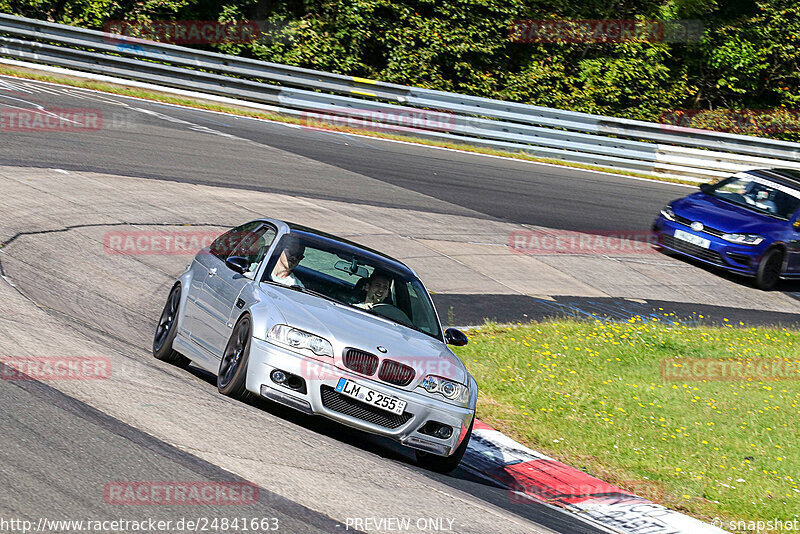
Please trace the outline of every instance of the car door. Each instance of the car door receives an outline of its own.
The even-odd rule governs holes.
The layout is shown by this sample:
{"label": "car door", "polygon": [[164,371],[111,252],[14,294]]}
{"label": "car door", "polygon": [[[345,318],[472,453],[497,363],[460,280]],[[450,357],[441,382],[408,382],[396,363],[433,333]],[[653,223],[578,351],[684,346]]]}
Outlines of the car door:
{"label": "car door", "polygon": [[792,274],[800,274],[800,212],[797,212],[790,220],[790,228],[788,231],[789,234],[785,240],[787,247],[787,256],[786,261],[787,269],[787,273]]}
{"label": "car door", "polygon": [[[209,254],[207,263],[208,273],[203,284],[202,291],[198,294],[197,309],[203,313],[203,320],[197,322],[192,332],[193,339],[202,347],[220,359],[229,338],[238,312],[237,302],[242,291],[247,284],[254,283],[253,278],[258,266],[263,259],[276,234],[276,229],[267,223],[259,223],[258,227],[246,229],[239,243],[233,251],[226,255]],[[237,256],[249,258],[251,265],[250,271],[242,274],[228,267],[225,261],[229,256]]]}
{"label": "car door", "polygon": [[217,258],[224,260],[233,252],[247,233],[259,227],[262,223],[258,221],[253,221],[234,228],[219,237],[208,247],[199,252],[194,259],[191,267],[194,271],[192,281],[188,289],[187,301],[185,306],[184,321],[182,328],[184,335],[188,334],[190,340],[208,351],[212,349],[200,341],[206,337],[202,332],[207,326],[210,315],[209,311],[203,307],[206,300],[201,298],[209,272],[213,268],[215,276],[218,272],[219,264]]}
{"label": "car door", "polygon": [[183,316],[181,320],[180,334],[190,340],[194,323],[197,319],[198,314],[197,305],[197,298],[203,287],[208,271],[207,267],[195,257],[189,267],[191,274],[191,281],[188,287],[183,289],[186,293],[186,300],[183,311]]}
{"label": "car door", "polygon": [[215,256],[225,258],[238,246],[246,232],[256,228],[262,223],[254,221],[229,230],[214,240],[212,244],[199,252],[195,257],[190,265],[192,275],[189,287],[185,289],[187,293],[186,302],[184,309],[184,316],[181,323],[181,334],[195,341],[192,332],[203,325],[206,315],[199,307],[199,298],[203,290],[205,282],[212,264],[211,257]]}

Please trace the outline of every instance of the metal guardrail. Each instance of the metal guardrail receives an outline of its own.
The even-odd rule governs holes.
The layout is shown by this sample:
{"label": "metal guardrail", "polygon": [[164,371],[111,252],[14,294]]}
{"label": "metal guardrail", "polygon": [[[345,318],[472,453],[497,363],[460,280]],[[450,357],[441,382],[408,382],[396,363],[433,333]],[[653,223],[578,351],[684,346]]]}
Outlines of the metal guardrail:
{"label": "metal guardrail", "polygon": [[[749,168],[773,166],[800,168],[800,144],[776,140],[600,116],[400,85],[277,64],[100,32],[71,26],[0,14],[0,55],[20,59],[282,107],[286,113],[311,119],[332,116],[356,117],[360,120],[397,128],[416,137],[485,146],[508,151],[522,151],[536,156],[655,174],[711,179]],[[434,124],[409,124],[401,119],[421,112],[437,119]]]}

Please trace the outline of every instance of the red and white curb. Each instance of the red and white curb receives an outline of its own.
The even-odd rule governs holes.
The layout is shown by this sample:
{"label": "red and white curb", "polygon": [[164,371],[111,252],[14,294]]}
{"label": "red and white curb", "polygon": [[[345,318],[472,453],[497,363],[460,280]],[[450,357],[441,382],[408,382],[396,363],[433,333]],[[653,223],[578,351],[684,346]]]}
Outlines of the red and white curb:
{"label": "red and white curb", "polygon": [[469,446],[462,461],[465,467],[497,482],[508,488],[510,501],[522,503],[534,500],[565,509],[591,523],[601,526],[610,531],[625,534],[726,534],[723,530],[655,503],[589,475],[521,445],[488,425],[476,420]]}

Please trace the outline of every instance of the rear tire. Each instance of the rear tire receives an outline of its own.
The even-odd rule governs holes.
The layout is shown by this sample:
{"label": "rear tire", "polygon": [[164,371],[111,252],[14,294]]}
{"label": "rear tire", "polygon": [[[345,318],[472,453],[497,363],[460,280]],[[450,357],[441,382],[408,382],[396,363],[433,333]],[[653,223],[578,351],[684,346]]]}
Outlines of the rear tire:
{"label": "rear tire", "polygon": [[779,280],[783,263],[784,255],[780,249],[775,248],[766,252],[759,263],[756,275],[755,282],[756,287],[765,291],[769,291],[775,288]]}
{"label": "rear tire", "polygon": [[461,461],[467,449],[472,433],[474,422],[474,416],[472,421],[463,440],[454,453],[447,457],[440,456],[418,450],[415,450],[417,465],[426,469],[443,474],[449,474],[457,468]]}
{"label": "rear tire", "polygon": [[180,284],[176,284],[171,291],[163,310],[156,329],[154,337],[152,350],[155,358],[185,369],[192,360],[173,350],[172,345],[177,333],[177,326],[178,322],[181,293],[181,288]]}
{"label": "rear tire", "polygon": [[246,386],[247,371],[251,341],[251,318],[246,315],[238,321],[226,346],[220,365],[217,378],[218,391],[222,394],[233,398],[244,399],[248,398]]}

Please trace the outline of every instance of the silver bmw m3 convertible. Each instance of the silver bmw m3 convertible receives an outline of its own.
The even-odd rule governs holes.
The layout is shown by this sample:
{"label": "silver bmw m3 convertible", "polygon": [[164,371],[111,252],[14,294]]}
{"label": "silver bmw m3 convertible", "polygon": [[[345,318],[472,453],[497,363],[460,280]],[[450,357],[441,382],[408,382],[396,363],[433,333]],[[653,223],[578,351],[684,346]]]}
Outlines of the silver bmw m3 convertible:
{"label": "silver bmw m3 convertible", "polygon": [[478,390],[475,380],[447,345],[465,345],[468,338],[455,328],[443,332],[430,296],[416,274],[406,265],[379,252],[312,229],[272,219],[258,219],[228,231],[198,253],[171,290],[156,329],[152,350],[156,358],[184,367],[191,362],[216,375],[219,392],[234,397],[257,395],[310,414],[318,414],[364,431],[389,437],[415,450],[419,466],[447,473],[456,468],[465,451],[472,431]]}

